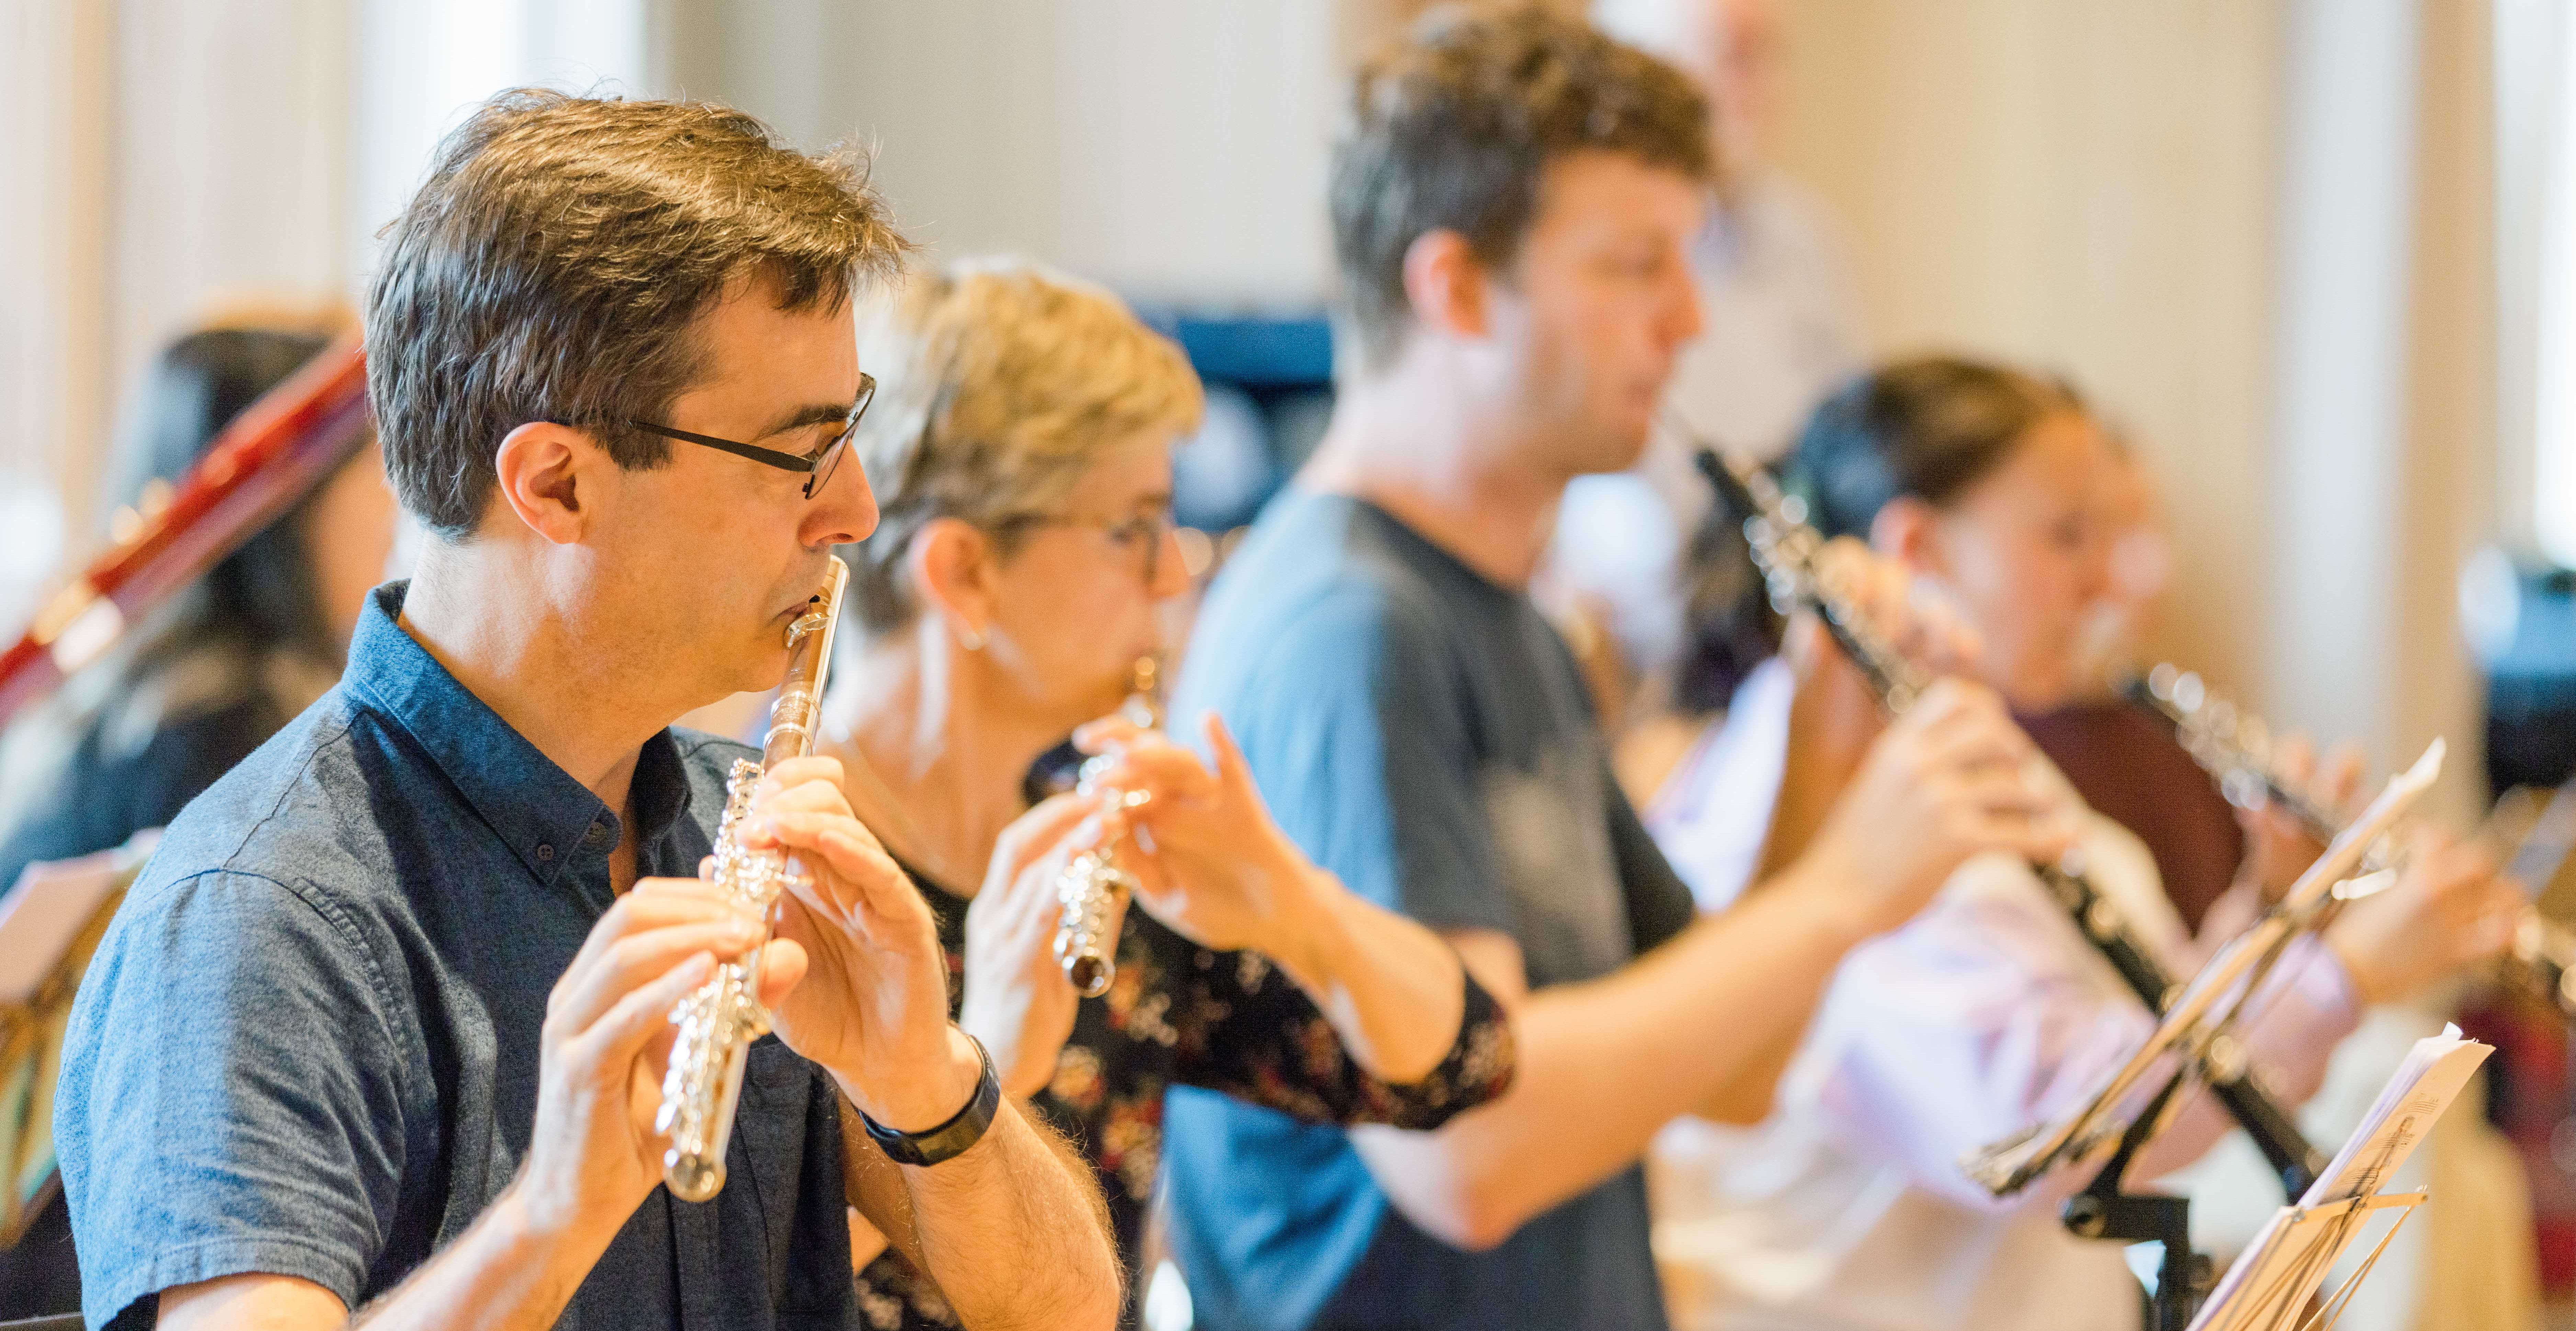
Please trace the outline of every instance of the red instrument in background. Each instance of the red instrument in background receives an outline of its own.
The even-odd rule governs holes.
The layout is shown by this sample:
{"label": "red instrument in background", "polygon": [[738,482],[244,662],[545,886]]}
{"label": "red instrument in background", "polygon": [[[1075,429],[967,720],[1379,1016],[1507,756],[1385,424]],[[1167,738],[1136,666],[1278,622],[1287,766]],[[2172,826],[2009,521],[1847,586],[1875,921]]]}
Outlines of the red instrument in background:
{"label": "red instrument in background", "polygon": [[213,566],[331,474],[365,438],[369,416],[364,360],[356,338],[336,343],[243,412],[179,481],[162,504],[146,503],[140,523],[41,608],[26,633],[0,657],[0,725],[98,657],[147,611]]}

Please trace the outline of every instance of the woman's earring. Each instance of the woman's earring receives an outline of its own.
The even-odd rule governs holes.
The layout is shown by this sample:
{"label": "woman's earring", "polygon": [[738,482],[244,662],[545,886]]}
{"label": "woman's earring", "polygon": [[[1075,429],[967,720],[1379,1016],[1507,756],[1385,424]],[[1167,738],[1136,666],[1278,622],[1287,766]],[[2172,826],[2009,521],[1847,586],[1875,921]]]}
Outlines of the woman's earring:
{"label": "woman's earring", "polygon": [[958,632],[958,642],[969,651],[980,652],[987,645],[984,633],[975,630],[961,628]]}

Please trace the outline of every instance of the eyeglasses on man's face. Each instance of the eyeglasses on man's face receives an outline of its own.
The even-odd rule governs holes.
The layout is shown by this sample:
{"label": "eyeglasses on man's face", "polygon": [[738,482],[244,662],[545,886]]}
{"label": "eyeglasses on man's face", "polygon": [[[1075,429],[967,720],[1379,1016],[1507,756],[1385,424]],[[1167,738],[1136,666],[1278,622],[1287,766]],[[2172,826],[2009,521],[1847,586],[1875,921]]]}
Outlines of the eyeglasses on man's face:
{"label": "eyeglasses on man's face", "polygon": [[803,496],[811,500],[829,481],[876,390],[876,382],[871,375],[861,373],[859,392],[837,434],[811,454],[799,455],[635,419],[626,421],[630,426],[656,436],[715,449],[776,468],[806,475]]}

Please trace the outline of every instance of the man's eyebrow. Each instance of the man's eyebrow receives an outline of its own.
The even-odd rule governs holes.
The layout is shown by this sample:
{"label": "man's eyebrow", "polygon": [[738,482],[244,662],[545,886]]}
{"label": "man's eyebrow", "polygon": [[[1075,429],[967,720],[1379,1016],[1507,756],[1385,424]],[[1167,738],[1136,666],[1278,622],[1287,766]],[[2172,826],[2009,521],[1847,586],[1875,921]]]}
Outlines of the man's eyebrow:
{"label": "man's eyebrow", "polygon": [[767,438],[796,429],[826,424],[842,424],[856,405],[853,401],[842,403],[814,403],[794,409],[755,438]]}

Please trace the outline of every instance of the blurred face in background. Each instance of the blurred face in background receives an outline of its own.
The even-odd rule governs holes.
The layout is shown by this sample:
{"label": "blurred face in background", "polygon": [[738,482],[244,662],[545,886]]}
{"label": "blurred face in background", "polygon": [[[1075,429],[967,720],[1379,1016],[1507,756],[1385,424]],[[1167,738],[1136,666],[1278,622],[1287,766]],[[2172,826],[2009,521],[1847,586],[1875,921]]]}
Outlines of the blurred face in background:
{"label": "blurred face in background", "polygon": [[2102,595],[2086,618],[2078,648],[2078,687],[2107,686],[2115,668],[2136,664],[2143,636],[2171,584],[2174,556],[2159,488],[2145,464],[2127,447],[2108,449],[2103,511],[2107,532],[2107,572]]}
{"label": "blurred face in background", "polygon": [[993,672],[996,697],[1048,733],[1061,733],[1115,710],[1131,692],[1137,660],[1158,654],[1163,646],[1161,606],[1190,585],[1172,522],[1171,434],[1161,430],[1101,447],[1076,484],[1045,513],[1007,520],[1006,543],[987,540],[985,549],[995,552],[989,589],[992,612],[982,652],[965,654],[970,667]]}
{"label": "blurred face in background", "polygon": [[1587,151],[1570,155],[1547,168],[1539,207],[1507,281],[1492,284],[1488,332],[1502,355],[1498,381],[1509,394],[1515,426],[1545,452],[1544,466],[1566,477],[1632,467],[1643,451],[1677,353],[1702,327],[1687,255],[1704,215],[1704,191],[1687,176],[1618,153]]}
{"label": "blurred face in background", "polygon": [[2045,710],[2065,702],[2082,686],[2088,626],[2108,586],[2113,525],[2107,506],[2112,454],[2097,425],[2079,412],[2050,413],[2027,430],[2000,464],[1922,521],[1921,535],[1907,542],[1910,560],[1948,592],[1959,612],[1983,638],[1985,679],[2021,711]]}

